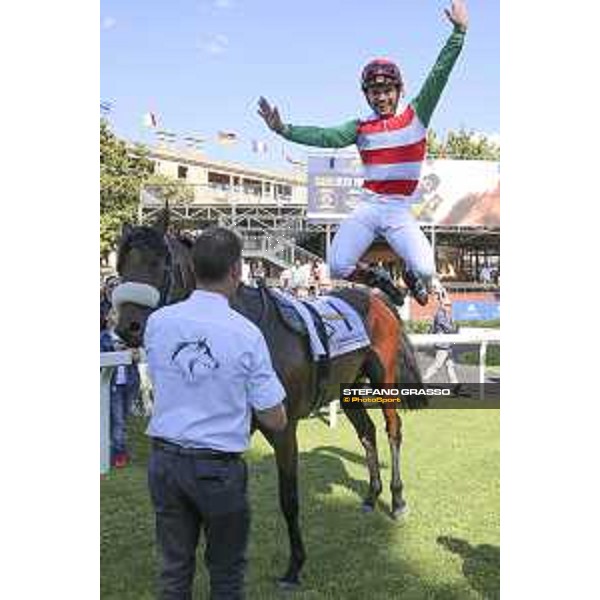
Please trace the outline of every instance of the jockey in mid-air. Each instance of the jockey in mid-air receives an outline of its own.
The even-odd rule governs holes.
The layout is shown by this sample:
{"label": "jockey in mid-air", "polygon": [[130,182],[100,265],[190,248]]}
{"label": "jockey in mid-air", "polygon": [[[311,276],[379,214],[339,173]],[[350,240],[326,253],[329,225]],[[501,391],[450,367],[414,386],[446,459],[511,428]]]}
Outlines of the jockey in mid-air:
{"label": "jockey in mid-air", "polygon": [[362,71],[361,86],[373,113],[365,118],[352,120],[338,127],[326,128],[284,124],[277,109],[261,97],[258,111],[269,128],[290,141],[315,147],[340,148],[356,144],[364,166],[364,193],[358,206],[341,224],[333,241],[329,259],[331,275],[377,287],[387,293],[396,304],[403,304],[404,295],[396,287],[386,271],[359,261],[378,234],[384,236],[392,248],[404,261],[403,279],[418,303],[426,305],[435,274],[435,263],[432,248],[411,211],[411,205],[422,200],[418,187],[421,169],[426,153],[426,134],[432,115],[463,45],[468,22],[467,8],[463,0],[454,0],[445,13],[454,28],[417,96],[407,104],[402,103],[404,85],[398,65],[387,59],[376,59],[367,64]]}

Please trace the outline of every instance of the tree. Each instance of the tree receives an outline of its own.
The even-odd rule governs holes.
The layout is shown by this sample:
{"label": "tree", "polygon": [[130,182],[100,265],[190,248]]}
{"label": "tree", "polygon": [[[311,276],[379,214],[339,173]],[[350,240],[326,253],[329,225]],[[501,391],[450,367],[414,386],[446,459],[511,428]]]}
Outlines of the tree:
{"label": "tree", "polygon": [[483,134],[479,134],[472,131],[469,132],[462,128],[458,132],[450,131],[445,140],[439,140],[435,132],[429,130],[427,138],[427,143],[428,155],[433,158],[466,159],[489,160],[500,161],[500,146]]}
{"label": "tree", "polygon": [[434,130],[430,129],[427,132],[427,155],[432,158],[442,158],[443,143],[438,137]]}
{"label": "tree", "polygon": [[100,177],[101,187],[100,210],[100,243],[101,255],[106,256],[116,245],[123,224],[137,221],[137,208],[140,196],[140,190],[147,185],[159,191],[158,197],[174,203],[193,200],[193,190],[176,180],[160,175],[153,174],[153,163],[148,157],[148,149],[142,145],[129,145],[115,136],[106,120],[102,119],[100,125],[100,160],[101,168]]}
{"label": "tree", "polygon": [[131,151],[125,142],[117,138],[106,121],[102,119],[100,125],[100,244],[101,254],[105,255],[115,247],[122,225],[127,222],[134,222],[136,218],[136,211],[139,200],[139,194],[142,183],[150,176],[153,167],[152,161],[147,158],[147,150],[141,146],[135,146]]}
{"label": "tree", "polygon": [[194,198],[194,192],[192,186],[183,184],[178,180],[171,178],[161,174],[152,174],[144,183],[144,189],[156,197],[172,205],[177,204],[191,202]]}

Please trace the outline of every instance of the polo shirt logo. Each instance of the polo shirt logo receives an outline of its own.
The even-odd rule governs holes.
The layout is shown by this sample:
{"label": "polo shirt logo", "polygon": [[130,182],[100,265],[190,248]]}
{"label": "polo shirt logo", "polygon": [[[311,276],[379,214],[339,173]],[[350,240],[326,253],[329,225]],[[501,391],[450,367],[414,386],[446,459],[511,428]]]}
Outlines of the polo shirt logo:
{"label": "polo shirt logo", "polygon": [[214,370],[219,368],[219,361],[214,358],[212,351],[205,337],[198,340],[182,342],[178,343],[171,357],[171,361],[177,366],[186,378],[193,381],[206,372]]}

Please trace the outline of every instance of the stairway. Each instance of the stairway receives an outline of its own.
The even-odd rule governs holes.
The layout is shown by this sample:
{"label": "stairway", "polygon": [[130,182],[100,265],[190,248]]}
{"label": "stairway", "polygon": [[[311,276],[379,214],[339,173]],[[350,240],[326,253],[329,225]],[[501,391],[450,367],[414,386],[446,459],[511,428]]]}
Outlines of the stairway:
{"label": "stairway", "polygon": [[310,261],[315,261],[321,257],[299,246],[289,239],[270,230],[265,230],[265,234],[261,235],[242,233],[244,244],[243,255],[245,258],[266,260],[283,269],[289,268],[294,264],[295,260],[299,260],[304,263]]}

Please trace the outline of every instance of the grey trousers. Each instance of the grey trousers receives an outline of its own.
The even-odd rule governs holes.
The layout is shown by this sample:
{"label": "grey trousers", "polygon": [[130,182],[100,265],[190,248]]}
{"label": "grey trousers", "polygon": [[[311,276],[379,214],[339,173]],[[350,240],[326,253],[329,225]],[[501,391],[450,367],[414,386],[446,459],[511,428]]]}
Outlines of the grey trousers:
{"label": "grey trousers", "polygon": [[191,600],[196,562],[196,551],[201,529],[207,538],[204,559],[210,577],[210,600],[236,600],[244,598],[244,582],[250,515],[247,497],[247,467],[242,459],[227,461],[206,459],[153,448],[148,466],[148,481],[156,518],[156,539],[161,563],[158,586],[160,600]]}

